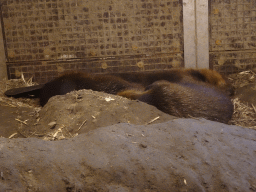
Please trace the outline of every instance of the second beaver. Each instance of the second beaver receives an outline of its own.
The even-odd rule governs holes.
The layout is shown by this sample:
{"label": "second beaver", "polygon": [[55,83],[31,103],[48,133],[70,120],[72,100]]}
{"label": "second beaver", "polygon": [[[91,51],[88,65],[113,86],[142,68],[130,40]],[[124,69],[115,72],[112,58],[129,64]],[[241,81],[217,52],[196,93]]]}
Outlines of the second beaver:
{"label": "second beaver", "polygon": [[157,81],[152,84],[148,86],[146,91],[130,90],[125,90],[116,94],[132,99],[137,99],[141,101],[154,106],[160,110],[171,115],[179,117],[202,117],[207,119],[224,123],[228,123],[232,116],[233,112],[233,105],[230,99],[226,94],[219,90],[215,87],[205,83],[193,82],[171,83],[167,81],[163,80],[161,81]]}

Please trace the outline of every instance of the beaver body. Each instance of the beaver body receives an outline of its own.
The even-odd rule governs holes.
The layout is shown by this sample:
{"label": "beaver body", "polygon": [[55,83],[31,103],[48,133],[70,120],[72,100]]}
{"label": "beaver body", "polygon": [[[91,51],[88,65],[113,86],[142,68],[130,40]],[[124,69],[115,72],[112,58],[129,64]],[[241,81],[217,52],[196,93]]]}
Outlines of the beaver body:
{"label": "beaver body", "polygon": [[103,75],[96,75],[85,73],[67,73],[47,83],[41,88],[40,93],[40,102],[41,106],[44,106],[52,96],[59,95],[63,95],[67,93],[75,90],[86,89],[90,89],[94,91],[99,91],[111,94],[116,94],[121,91],[123,90],[130,89],[137,89],[144,90],[144,87],[141,86],[137,84],[128,82],[120,78],[115,76]]}
{"label": "beaver body", "polygon": [[157,81],[146,88],[148,89],[144,91],[132,90],[127,90],[117,93],[118,95],[132,99],[137,99],[141,101],[154,106],[160,110],[171,115],[179,117],[202,117],[207,119],[224,123],[228,123],[232,116],[233,112],[233,105],[229,97],[224,93],[213,86],[205,83],[199,83],[195,81],[193,82],[171,83],[167,81]]}
{"label": "beaver body", "polygon": [[[217,71],[206,69],[172,69],[170,70],[147,72],[121,73],[113,74],[97,74],[99,75],[84,73],[68,73],[60,76],[44,85],[14,89],[15,90],[8,90],[6,93],[7,96],[15,96],[17,97],[26,95],[30,96],[31,94],[36,97],[40,97],[40,102],[41,106],[44,106],[52,96],[59,95],[63,95],[74,90],[89,89],[96,91],[100,91],[112,94],[117,94],[133,99],[138,99],[141,94],[145,95],[139,99],[155,106],[159,103],[158,109],[162,106],[161,102],[168,101],[162,94],[165,93],[171,97],[169,100],[171,104],[175,98],[174,96],[181,92],[184,93],[184,103],[188,97],[198,97],[202,92],[203,88],[211,93],[212,92],[217,93],[217,89],[232,94],[232,88]],[[145,99],[144,99],[148,92],[149,98],[155,98],[153,102],[149,102]],[[160,80],[164,80],[170,83],[169,85],[162,85]],[[205,94],[205,101],[211,100],[209,94]],[[164,87],[169,88],[171,90],[163,92]],[[189,93],[192,85],[194,88],[192,91],[193,95]],[[152,88],[148,91],[144,92],[146,86],[148,90],[151,85]],[[174,103],[178,109],[178,102]],[[180,100],[183,94],[179,94]],[[159,94],[156,90],[159,90]],[[188,86],[190,82],[190,87]]]}

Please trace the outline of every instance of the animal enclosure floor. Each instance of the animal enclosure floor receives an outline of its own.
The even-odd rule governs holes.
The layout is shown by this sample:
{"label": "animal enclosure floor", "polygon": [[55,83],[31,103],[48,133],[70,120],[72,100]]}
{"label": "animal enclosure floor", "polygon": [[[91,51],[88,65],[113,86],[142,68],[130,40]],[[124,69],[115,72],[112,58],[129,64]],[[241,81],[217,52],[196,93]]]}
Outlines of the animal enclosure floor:
{"label": "animal enclosure floor", "polygon": [[51,98],[47,104],[39,111],[35,101],[26,101],[35,107],[18,107],[19,101],[12,103],[0,101],[0,136],[13,139],[0,138],[1,147],[0,188],[4,191],[236,191],[255,191],[255,154],[255,130],[208,121],[201,119],[179,119],[159,111],[154,107],[138,101],[133,101],[114,95],[88,90],[82,90]]}
{"label": "animal enclosure floor", "polygon": [[6,138],[13,137],[15,138],[19,137],[23,137],[19,132],[21,122],[25,122],[22,124],[25,125],[26,119],[30,118],[34,111],[34,109],[26,107],[16,107],[8,105],[5,103],[0,101],[0,137],[4,137]]}
{"label": "animal enclosure floor", "polygon": [[67,95],[57,96],[52,98],[38,113],[37,108],[19,107],[11,106],[3,102],[0,103],[0,111],[2,111],[0,118],[1,123],[0,128],[0,136],[7,138],[27,138],[34,137],[46,140],[57,140],[74,137],[80,134],[85,133],[98,128],[121,123],[127,123],[141,125],[160,123],[168,121],[175,118],[158,110],[154,107],[138,101],[133,101],[119,96],[107,94],[102,92],[96,92],[89,90],[79,90],[79,91],[68,93]]}
{"label": "animal enclosure floor", "polygon": [[[4,102],[2,97],[2,102],[0,99],[0,137],[11,138],[44,137],[49,133],[54,134],[54,130],[58,130],[58,126],[57,127],[51,129],[49,123],[54,123],[57,119],[64,124],[60,125],[59,127],[65,124],[68,124],[71,119],[65,118],[75,112],[71,108],[75,105],[59,102],[55,102],[54,108],[45,106],[46,109],[42,108],[41,116],[38,112],[40,108],[38,100],[32,99],[12,99],[18,102],[13,104],[9,102]],[[92,98],[86,100],[91,110],[95,110],[91,114],[88,110],[87,117],[81,117],[78,121],[76,126],[73,122],[73,128],[67,126],[62,130],[66,130],[67,137],[70,137],[70,134],[74,135],[83,133],[98,127],[106,126],[122,122],[140,124],[145,124],[153,119],[153,123],[158,123],[167,121],[174,118],[174,117],[168,115],[161,112],[154,107],[145,104],[140,102],[132,101],[113,95],[112,97],[119,98],[116,100],[111,100],[105,103],[111,104],[107,107],[118,107],[118,109],[109,116],[109,112],[107,108],[104,109],[104,105],[96,98],[108,98],[104,93],[97,92],[97,96],[92,96]],[[231,123],[235,122],[237,118],[242,118],[247,119],[249,114],[253,114],[255,105],[255,94],[256,96],[255,84],[250,84],[249,86],[245,86],[241,88],[237,88],[237,95],[233,98],[239,98],[245,104],[250,107],[251,112],[247,110],[245,113],[235,112],[234,116]],[[63,110],[58,114],[58,118],[52,115],[53,111],[57,112],[64,107],[67,111]],[[19,106],[19,102],[23,102],[27,103],[33,107]],[[102,113],[106,115],[101,115],[100,118],[95,118],[95,115]],[[91,127],[91,129],[84,130],[84,126]],[[249,121],[254,125],[255,120],[252,115],[253,120]],[[150,114],[152,115],[145,119],[145,114]],[[126,113],[129,114],[129,118],[125,118]],[[123,116],[123,121],[118,120]],[[80,129],[72,133],[69,132]],[[64,96],[56,96],[59,97],[66,97]],[[126,101],[125,103],[119,101]],[[246,121],[244,124],[246,128]],[[81,126],[84,122],[85,125]]]}

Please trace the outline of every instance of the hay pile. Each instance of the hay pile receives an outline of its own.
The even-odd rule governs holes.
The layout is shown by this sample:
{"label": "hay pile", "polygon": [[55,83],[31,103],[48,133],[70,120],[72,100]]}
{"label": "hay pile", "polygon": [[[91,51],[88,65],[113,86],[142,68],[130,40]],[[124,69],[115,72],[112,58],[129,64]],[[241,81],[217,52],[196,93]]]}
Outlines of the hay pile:
{"label": "hay pile", "polygon": [[231,82],[235,89],[243,87],[252,83],[256,83],[256,75],[253,71],[249,70],[250,71],[245,71],[238,73],[232,74],[228,76],[229,81]]}
{"label": "hay pile", "polygon": [[[240,99],[236,97],[235,96],[233,100],[234,108],[234,113],[230,123],[231,124],[242,126],[244,127],[256,129],[256,106],[250,103],[244,103],[239,100]],[[228,78],[230,82],[231,82],[235,89],[237,89],[253,83],[256,83],[256,74],[252,71],[245,71],[238,73],[229,75]]]}
{"label": "hay pile", "polygon": [[232,100],[232,101],[234,105],[234,111],[233,116],[230,122],[230,124],[236,125],[244,127],[256,129],[256,107],[252,104],[245,104],[240,101],[239,98],[236,98]]}

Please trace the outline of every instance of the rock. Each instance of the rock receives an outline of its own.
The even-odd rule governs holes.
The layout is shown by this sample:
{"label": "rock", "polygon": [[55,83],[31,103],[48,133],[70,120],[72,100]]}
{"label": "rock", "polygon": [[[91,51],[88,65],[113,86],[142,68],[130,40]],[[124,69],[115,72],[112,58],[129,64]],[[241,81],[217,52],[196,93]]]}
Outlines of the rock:
{"label": "rock", "polygon": [[0,170],[1,174],[0,185],[0,191],[124,191],[238,191],[248,192],[255,190],[256,171],[256,130],[227,125],[202,119],[176,119],[164,123],[149,125],[134,125],[123,123],[96,129],[73,138],[59,141],[46,141],[34,138],[20,139],[12,139],[0,138]]}
{"label": "rock", "polygon": [[50,129],[56,128],[54,127],[58,124],[57,123],[53,121],[54,122],[50,122],[48,125]]}

